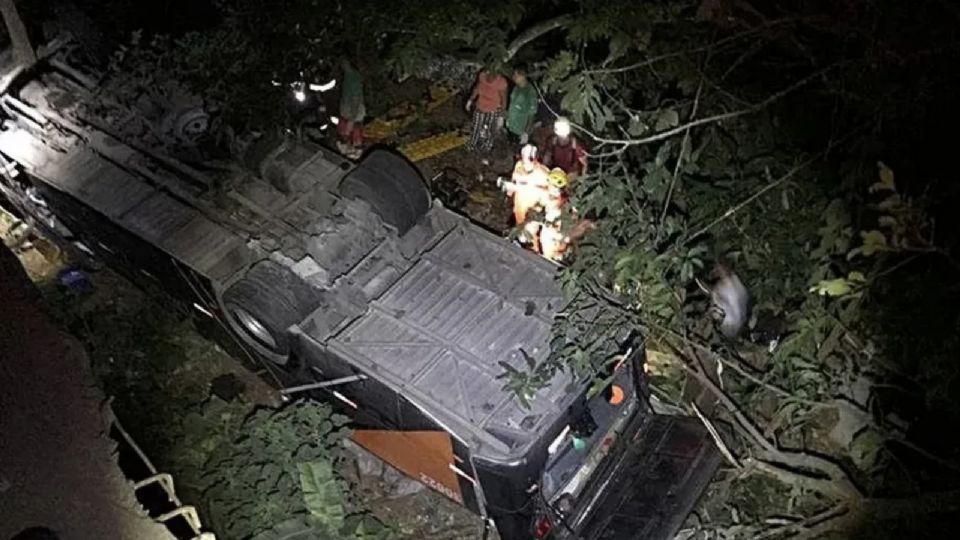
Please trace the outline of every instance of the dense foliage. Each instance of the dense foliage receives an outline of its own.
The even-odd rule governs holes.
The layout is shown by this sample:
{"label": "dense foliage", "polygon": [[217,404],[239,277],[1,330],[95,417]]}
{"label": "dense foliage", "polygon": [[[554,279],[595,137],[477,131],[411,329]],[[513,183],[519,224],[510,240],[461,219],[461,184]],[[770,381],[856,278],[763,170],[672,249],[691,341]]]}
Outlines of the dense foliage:
{"label": "dense foliage", "polygon": [[144,299],[142,294],[109,274],[103,275],[101,295],[109,290],[114,299],[104,304],[97,297],[82,299],[51,290],[49,297],[63,301],[56,312],[88,348],[95,373],[113,399],[112,406],[117,415],[159,469],[173,475],[180,500],[198,506],[204,525],[226,538],[271,540],[286,533],[309,531],[316,538],[353,538],[369,540],[387,538],[393,533],[367,513],[342,476],[342,442],[347,435],[346,417],[334,413],[328,405],[307,401],[294,401],[278,409],[259,407],[249,399],[250,391],[227,401],[216,396],[211,383],[230,361],[208,341],[200,337],[188,322],[181,321],[165,307]]}

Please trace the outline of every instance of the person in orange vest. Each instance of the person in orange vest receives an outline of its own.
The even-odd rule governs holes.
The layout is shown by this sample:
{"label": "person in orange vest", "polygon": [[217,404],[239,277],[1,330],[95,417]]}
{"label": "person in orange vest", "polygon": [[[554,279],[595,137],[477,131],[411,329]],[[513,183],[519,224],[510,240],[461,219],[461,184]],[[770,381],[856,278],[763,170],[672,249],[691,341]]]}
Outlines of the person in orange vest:
{"label": "person in orange vest", "polygon": [[563,223],[563,211],[569,200],[567,189],[569,185],[569,178],[565,171],[559,167],[551,170],[548,176],[548,186],[541,201],[543,209],[544,218],[538,229],[538,240],[535,244],[540,254],[549,259],[560,263],[565,255],[570,244],[581,237],[589,230],[593,228],[593,223],[588,220],[581,220],[571,227],[566,227]]}
{"label": "person in orange vest", "polygon": [[507,194],[513,198],[513,211],[515,224],[519,227],[524,226],[527,220],[529,210],[540,204],[543,194],[547,187],[549,170],[537,160],[537,147],[527,144],[522,147],[520,158],[515,165],[510,182],[498,180],[498,184]]}

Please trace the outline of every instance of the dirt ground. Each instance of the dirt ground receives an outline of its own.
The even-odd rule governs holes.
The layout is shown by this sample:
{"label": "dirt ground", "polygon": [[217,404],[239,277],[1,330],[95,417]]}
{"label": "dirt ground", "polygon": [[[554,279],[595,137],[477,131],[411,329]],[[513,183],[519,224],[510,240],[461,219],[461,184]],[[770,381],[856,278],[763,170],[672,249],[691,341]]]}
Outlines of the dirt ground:
{"label": "dirt ground", "polygon": [[[95,385],[82,345],[55,325],[41,307],[40,297],[12,252],[0,245],[0,362],[0,538],[6,539],[27,528],[43,526],[57,532],[63,540],[99,540],[110,538],[153,540],[173,540],[167,530],[147,517],[134,499],[132,485],[122,474],[115,460],[115,443],[105,433],[108,415],[103,414],[104,396]],[[45,276],[48,269],[39,264],[43,257],[33,248],[22,260],[33,276]]]}

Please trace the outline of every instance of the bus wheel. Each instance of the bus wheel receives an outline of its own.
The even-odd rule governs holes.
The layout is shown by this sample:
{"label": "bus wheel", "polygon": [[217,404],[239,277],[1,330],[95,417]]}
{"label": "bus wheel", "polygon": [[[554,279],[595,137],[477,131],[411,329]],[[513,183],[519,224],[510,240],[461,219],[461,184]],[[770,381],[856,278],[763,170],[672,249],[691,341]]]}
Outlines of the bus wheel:
{"label": "bus wheel", "polygon": [[401,156],[382,150],[374,150],[352,171],[342,181],[338,189],[344,197],[366,201],[384,222],[396,228],[400,236],[411,228],[429,211],[431,197],[417,170]]}
{"label": "bus wheel", "polygon": [[243,278],[228,288],[222,295],[223,310],[232,329],[242,338],[245,343],[270,360],[280,365],[288,363],[292,340],[287,330],[290,326],[299,322],[309,313],[314,295],[305,290],[306,286],[287,268],[273,261],[265,260],[254,265]]}

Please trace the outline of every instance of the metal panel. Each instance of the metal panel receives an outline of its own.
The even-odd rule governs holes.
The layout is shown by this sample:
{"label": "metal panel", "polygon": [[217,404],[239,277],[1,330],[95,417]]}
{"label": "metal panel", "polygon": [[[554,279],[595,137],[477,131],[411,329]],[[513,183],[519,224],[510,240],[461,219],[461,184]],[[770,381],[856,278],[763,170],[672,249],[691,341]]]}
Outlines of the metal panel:
{"label": "metal panel", "polygon": [[122,170],[104,161],[84,147],[75,146],[64,153],[59,153],[45,146],[25,130],[11,129],[0,133],[0,148],[13,159],[23,164],[27,169],[41,177],[53,186],[82,200],[101,213],[112,218],[120,216],[152,193],[151,188],[125,174]]}
{"label": "metal panel", "polygon": [[380,303],[386,310],[400,314],[405,320],[435,335],[442,340],[452,342],[458,338],[488,306],[496,302],[496,295],[466,282],[458,276],[445,271],[437,265],[429,261],[422,261],[417,264],[387,293],[381,298]]}
{"label": "metal panel", "polygon": [[77,158],[64,163],[64,169],[58,177],[64,182],[73,184],[72,190],[88,204],[110,218],[118,218],[152,194],[155,190],[130,176],[118,168],[98,158],[89,151],[83,151]]}
{"label": "metal panel", "polygon": [[296,171],[292,174],[290,182],[296,191],[305,191],[310,188],[314,184],[318,184],[325,189],[333,191],[345,173],[346,172],[326,157],[323,152],[319,152],[307,161]]}
{"label": "metal panel", "polygon": [[533,298],[542,297],[548,299],[559,298],[560,292],[552,278],[556,267],[541,258],[516,248],[505,240],[475,227],[458,227],[448,235],[425,256],[438,263],[446,265],[460,273],[468,275],[507,299],[516,301],[522,298]]}
{"label": "metal panel", "polygon": [[[28,169],[37,171],[50,160],[49,150],[39,141],[33,137],[25,130],[19,129],[0,130],[0,147],[5,155],[18,162]],[[58,160],[63,156],[56,156]]]}
{"label": "metal panel", "polygon": [[338,340],[340,344],[402,380],[411,383],[418,374],[432,364],[443,349],[437,342],[400,323],[395,319],[385,314],[374,311],[369,313],[354,325]]}
{"label": "metal panel", "polygon": [[[223,268],[222,261],[229,253],[243,246],[243,242],[241,238],[203,216],[198,214],[175,233],[160,241],[159,245],[195,270],[205,275],[213,277],[223,277],[236,268]],[[239,267],[245,264],[246,260],[241,258],[233,266]]]}
{"label": "metal panel", "polygon": [[152,196],[143,201],[121,218],[120,222],[147,240],[157,243],[175,233],[188,224],[197,214],[195,210],[180,203],[168,195],[155,191]]}
{"label": "metal panel", "polygon": [[526,254],[482,232],[455,228],[417,262],[361,317],[331,341],[331,348],[390,373],[418,392],[408,392],[408,397],[423,404],[427,410],[445,411],[483,433],[483,439],[503,444],[502,433],[514,433],[516,442],[532,437],[535,429],[558,414],[570,376],[560,372],[552,383],[531,400],[529,409],[520,405],[513,395],[502,390],[503,381],[496,377],[504,371],[500,361],[517,367],[526,366],[526,355],[539,362],[547,356],[553,311],[561,298],[552,276],[554,267],[526,258]]}
{"label": "metal panel", "polygon": [[448,350],[416,380],[417,387],[434,389],[434,395],[439,402],[473,424],[479,424],[503,401],[505,396],[501,390],[502,384],[489,374],[481,370],[466,358],[457,355]]}

